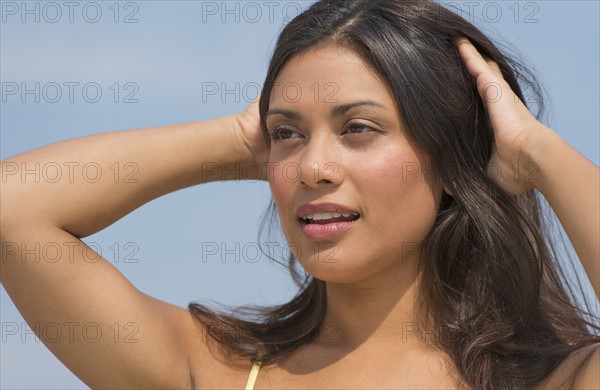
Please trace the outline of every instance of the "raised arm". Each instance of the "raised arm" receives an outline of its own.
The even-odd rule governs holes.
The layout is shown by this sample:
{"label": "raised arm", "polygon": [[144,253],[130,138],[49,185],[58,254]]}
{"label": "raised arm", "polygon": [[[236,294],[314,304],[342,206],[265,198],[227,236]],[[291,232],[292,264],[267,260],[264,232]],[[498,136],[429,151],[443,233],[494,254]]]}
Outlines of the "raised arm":
{"label": "raised arm", "polygon": [[581,261],[597,297],[600,296],[600,170],[553,131],[546,131],[532,136],[528,143],[532,144],[528,148],[531,161],[535,162],[538,168],[538,179],[536,187],[548,201],[557,215]]}
{"label": "raised arm", "polygon": [[[253,173],[257,170],[243,168],[244,164],[252,163],[252,157],[235,129],[238,124],[234,115],[203,122],[198,122],[148,129],[109,132],[60,142],[14,156],[2,161],[2,179],[3,221],[14,223],[32,218],[38,223],[52,224],[78,237],[85,237],[101,230],[150,200],[179,189],[209,181],[234,178],[232,172]],[[226,174],[220,175],[221,167],[226,167]]]}
{"label": "raised arm", "polygon": [[[523,103],[519,101],[504,79],[497,64],[481,56],[473,45],[464,37],[455,38],[455,44],[470,74],[476,78],[480,94],[487,108],[493,127],[496,147],[490,163],[494,165],[494,172],[490,171],[499,186],[509,194],[516,194],[528,188],[534,187],[542,193],[557,215],[569,238],[585,270],[597,297],[600,297],[600,193],[600,171],[594,164],[574,149],[556,133],[536,120]],[[600,345],[595,345],[578,369],[572,389],[600,389],[600,378],[598,371],[600,360]],[[534,167],[535,177],[531,180],[516,180],[514,175],[497,175],[498,167],[501,172],[511,172],[516,163],[519,178],[527,178]],[[493,93],[487,96],[487,87],[493,87]],[[501,96],[496,93],[501,90]]]}
{"label": "raised arm", "polygon": [[[238,168],[239,172],[258,172],[242,167],[256,163],[247,139],[248,127],[258,127],[257,115],[243,114],[206,121],[149,129],[112,132],[56,143],[2,160],[2,177],[0,229],[2,252],[0,279],[7,292],[29,325],[46,345],[67,367],[92,388],[177,388],[190,386],[188,355],[190,337],[200,337],[194,322],[187,311],[152,298],[140,292],[114,267],[87,247],[78,239],[99,231],[148,201],[178,189],[222,178],[219,169],[225,166]],[[56,343],[52,338],[51,327],[58,327],[63,336]],[[61,167],[63,175],[57,178],[51,167]],[[39,177],[31,173],[42,166],[46,171]],[[226,179],[234,179],[229,169]],[[31,172],[22,176],[24,170]]]}
{"label": "raised arm", "polygon": [[568,235],[594,289],[597,297],[600,296],[600,212],[600,171],[596,166],[573,148],[555,132],[539,122],[516,96],[504,79],[497,64],[482,57],[468,40],[462,36],[454,41],[468,70],[476,79],[480,94],[487,108],[494,129],[495,149],[490,164],[494,169],[489,171],[500,187],[510,194],[516,194],[533,187],[539,190],[549,202]]}

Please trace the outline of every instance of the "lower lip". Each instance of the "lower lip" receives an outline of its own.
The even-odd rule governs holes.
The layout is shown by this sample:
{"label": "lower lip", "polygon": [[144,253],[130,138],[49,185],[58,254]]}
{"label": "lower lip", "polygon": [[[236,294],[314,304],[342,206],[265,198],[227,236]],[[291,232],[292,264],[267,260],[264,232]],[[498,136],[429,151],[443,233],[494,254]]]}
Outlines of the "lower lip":
{"label": "lower lip", "polygon": [[332,238],[340,235],[346,231],[354,225],[358,220],[344,222],[339,222],[324,224],[307,224],[299,221],[301,228],[305,235],[312,239],[317,240],[324,240]]}

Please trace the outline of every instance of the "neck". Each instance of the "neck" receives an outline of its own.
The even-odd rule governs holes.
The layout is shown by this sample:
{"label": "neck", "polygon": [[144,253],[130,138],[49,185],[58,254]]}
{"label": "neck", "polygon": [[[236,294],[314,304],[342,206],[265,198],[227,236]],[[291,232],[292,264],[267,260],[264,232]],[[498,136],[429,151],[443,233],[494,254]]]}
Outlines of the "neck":
{"label": "neck", "polygon": [[354,349],[365,343],[372,345],[399,345],[404,347],[428,344],[431,340],[433,327],[425,325],[417,311],[415,301],[418,291],[418,274],[414,263],[406,263],[394,271],[387,270],[385,274],[355,283],[339,284],[326,282],[327,308],[322,335],[328,335],[329,341],[333,343],[335,348],[348,349]]}

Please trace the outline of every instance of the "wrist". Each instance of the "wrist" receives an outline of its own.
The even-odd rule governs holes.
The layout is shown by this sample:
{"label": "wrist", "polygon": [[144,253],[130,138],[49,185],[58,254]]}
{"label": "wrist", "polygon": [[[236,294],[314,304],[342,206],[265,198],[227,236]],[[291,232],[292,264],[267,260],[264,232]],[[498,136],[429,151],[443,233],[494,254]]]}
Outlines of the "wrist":
{"label": "wrist", "polygon": [[225,180],[248,180],[252,181],[261,180],[265,180],[267,171],[266,166],[260,166],[257,162],[250,143],[246,138],[243,130],[245,122],[241,114],[235,114],[222,117],[218,119],[220,121],[219,126],[227,135],[227,143],[229,146],[228,151],[219,168],[221,172],[221,176],[224,176]]}
{"label": "wrist", "polygon": [[222,118],[228,131],[229,132],[233,148],[232,152],[232,156],[235,156],[235,163],[246,164],[254,162],[254,158],[250,146],[243,136],[243,123],[238,113],[234,115],[229,115]]}
{"label": "wrist", "polygon": [[238,148],[243,158],[241,162],[248,172],[244,174],[244,180],[268,180],[268,170],[269,148],[262,132],[258,115],[258,108],[256,99],[249,108],[242,112],[231,116],[234,132],[236,136]]}
{"label": "wrist", "polygon": [[529,132],[522,142],[522,149],[519,165],[520,174],[524,177],[528,185],[542,192],[544,185],[544,178],[547,158],[552,158],[555,147],[563,140],[558,134],[550,128],[543,125]]}

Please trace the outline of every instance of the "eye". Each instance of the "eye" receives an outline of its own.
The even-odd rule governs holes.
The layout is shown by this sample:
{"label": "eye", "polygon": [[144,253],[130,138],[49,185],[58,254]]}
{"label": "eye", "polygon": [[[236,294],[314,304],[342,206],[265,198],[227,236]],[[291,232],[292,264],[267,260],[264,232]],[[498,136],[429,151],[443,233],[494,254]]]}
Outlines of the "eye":
{"label": "eye", "polygon": [[367,136],[372,132],[377,131],[376,129],[363,123],[359,122],[350,122],[343,133],[358,135],[363,135]]}
{"label": "eye", "polygon": [[293,136],[298,134],[298,133],[291,129],[283,126],[278,126],[280,127],[276,127],[272,132],[269,133],[270,141],[277,142],[293,138],[298,138]]}

